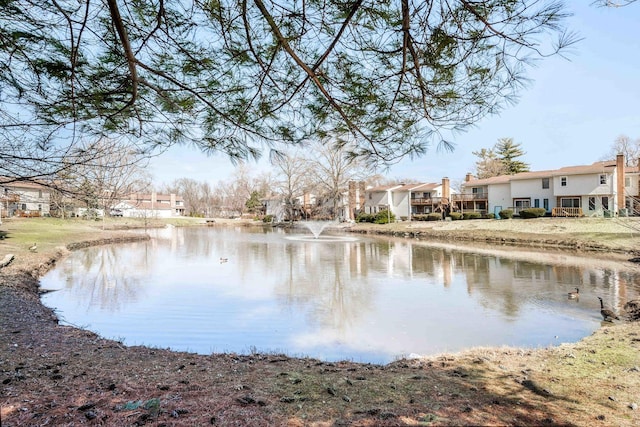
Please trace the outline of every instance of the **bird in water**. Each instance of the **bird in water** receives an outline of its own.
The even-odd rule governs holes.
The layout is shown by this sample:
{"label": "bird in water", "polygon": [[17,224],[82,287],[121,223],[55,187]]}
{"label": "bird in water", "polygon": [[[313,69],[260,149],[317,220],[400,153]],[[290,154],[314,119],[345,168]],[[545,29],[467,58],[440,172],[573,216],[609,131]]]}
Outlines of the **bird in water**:
{"label": "bird in water", "polygon": [[224,263],[228,262],[228,258],[222,258],[221,256],[220,261],[220,263]]}
{"label": "bird in water", "polygon": [[37,243],[34,243],[30,248],[29,246],[29,251],[34,252],[38,251],[37,250]]}
{"label": "bird in water", "polygon": [[568,298],[570,299],[574,299],[579,298],[579,288],[575,288],[575,292],[568,292]]}
{"label": "bird in water", "polygon": [[603,301],[601,297],[598,297],[599,301],[600,299],[601,310],[600,312],[603,317],[604,320],[607,321],[612,322],[613,320],[614,319],[619,320],[619,317],[612,311],[604,307]]}

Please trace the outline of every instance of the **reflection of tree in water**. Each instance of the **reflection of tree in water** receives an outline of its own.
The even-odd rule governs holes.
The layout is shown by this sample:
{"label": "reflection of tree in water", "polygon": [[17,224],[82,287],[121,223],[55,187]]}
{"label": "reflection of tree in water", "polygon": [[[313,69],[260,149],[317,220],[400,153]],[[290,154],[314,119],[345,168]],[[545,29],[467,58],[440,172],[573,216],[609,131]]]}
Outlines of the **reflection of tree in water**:
{"label": "reflection of tree in water", "polygon": [[282,306],[287,307],[302,307],[309,315],[311,324],[343,331],[355,323],[357,319],[371,310],[376,288],[366,283],[367,266],[377,265],[367,257],[380,252],[373,245],[360,242],[340,243],[326,243],[313,242],[309,243],[289,245],[285,246],[287,265],[279,267],[287,269],[288,274],[275,289]]}
{"label": "reflection of tree in water", "polygon": [[118,311],[129,302],[138,300],[142,294],[141,279],[149,274],[151,258],[149,242],[139,242],[125,245],[109,245],[89,248],[75,252],[63,266],[63,272],[66,278],[65,287],[80,301],[87,301],[87,310],[97,305],[100,309],[113,312]]}

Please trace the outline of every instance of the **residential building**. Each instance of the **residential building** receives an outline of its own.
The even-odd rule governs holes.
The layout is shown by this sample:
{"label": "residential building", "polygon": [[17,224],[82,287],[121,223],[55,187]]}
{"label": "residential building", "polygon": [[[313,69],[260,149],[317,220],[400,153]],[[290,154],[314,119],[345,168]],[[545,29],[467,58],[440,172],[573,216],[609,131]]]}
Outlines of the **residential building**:
{"label": "residential building", "polygon": [[12,181],[0,179],[0,213],[2,217],[21,216],[30,217],[49,216],[50,210],[51,190],[46,186],[30,181]]}
{"label": "residential building", "polygon": [[180,216],[185,215],[185,206],[183,198],[174,194],[159,194],[153,192],[149,194],[141,194],[137,193],[131,194],[128,198],[117,203],[112,209],[111,214],[126,217],[142,217],[165,218]]}
{"label": "residential building", "polygon": [[516,215],[522,209],[533,207],[543,208],[552,216],[604,216],[617,215],[620,211],[624,215],[635,212],[638,205],[638,168],[626,168],[623,154],[614,160],[596,162],[589,165],[563,167],[559,169],[533,172],[525,172],[513,175],[505,175],[484,179],[474,179],[469,173],[466,177],[461,194],[454,196],[453,201],[455,208],[461,211],[474,211],[497,214],[504,209],[512,209]]}
{"label": "residential building", "polygon": [[369,214],[374,214],[384,210],[388,209],[400,220],[410,220],[413,215],[426,214],[434,212],[442,212],[448,210],[450,205],[451,191],[449,179],[445,176],[440,184],[436,183],[426,183],[398,184],[374,187],[366,190],[365,212]]}

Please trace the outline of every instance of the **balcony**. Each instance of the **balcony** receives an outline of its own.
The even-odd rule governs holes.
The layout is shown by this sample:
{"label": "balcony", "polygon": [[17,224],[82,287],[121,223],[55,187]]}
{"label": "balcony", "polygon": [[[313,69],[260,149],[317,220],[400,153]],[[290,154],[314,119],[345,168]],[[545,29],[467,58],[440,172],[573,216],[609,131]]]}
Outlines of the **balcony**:
{"label": "balcony", "polygon": [[431,197],[427,198],[412,198],[411,201],[411,205],[435,205],[440,203],[442,199],[442,197]]}
{"label": "balcony", "polygon": [[484,200],[488,200],[488,194],[487,192],[484,192],[480,193],[462,193],[452,194],[452,200],[455,201],[463,201],[461,202],[469,201]]}
{"label": "balcony", "polygon": [[0,201],[4,202],[5,203],[19,203],[20,201],[20,195],[16,194],[10,194],[6,195],[1,195],[0,197]]}

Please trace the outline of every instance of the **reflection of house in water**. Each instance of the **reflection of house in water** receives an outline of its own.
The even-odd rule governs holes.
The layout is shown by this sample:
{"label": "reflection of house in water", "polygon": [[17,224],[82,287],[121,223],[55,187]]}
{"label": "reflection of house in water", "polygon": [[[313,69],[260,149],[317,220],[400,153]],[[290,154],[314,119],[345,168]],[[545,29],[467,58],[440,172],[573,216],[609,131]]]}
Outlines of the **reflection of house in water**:
{"label": "reflection of house in water", "polygon": [[378,253],[380,260],[378,264],[390,276],[404,276],[418,279],[423,276],[446,287],[464,284],[469,294],[476,294],[483,304],[513,317],[525,305],[535,303],[536,295],[545,294],[560,303],[564,302],[568,291],[578,287],[584,300],[589,295],[591,300],[582,302],[596,307],[596,296],[601,296],[612,306],[620,308],[628,300],[638,298],[640,291],[636,283],[640,283],[640,273],[628,268],[589,257],[569,254],[559,251],[547,251],[509,247],[495,248],[471,245],[460,246],[434,243],[430,244],[408,240],[404,241],[390,241],[385,248],[385,254]]}

